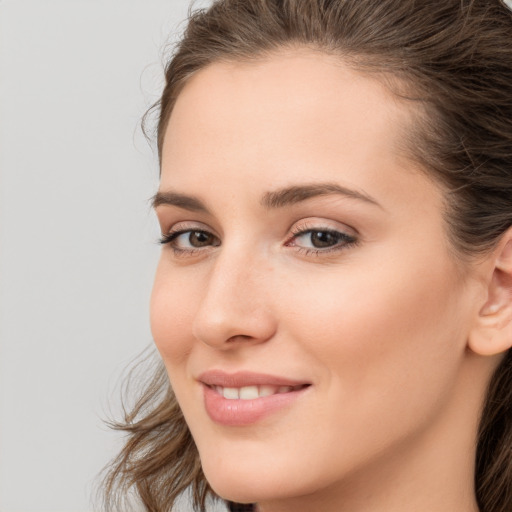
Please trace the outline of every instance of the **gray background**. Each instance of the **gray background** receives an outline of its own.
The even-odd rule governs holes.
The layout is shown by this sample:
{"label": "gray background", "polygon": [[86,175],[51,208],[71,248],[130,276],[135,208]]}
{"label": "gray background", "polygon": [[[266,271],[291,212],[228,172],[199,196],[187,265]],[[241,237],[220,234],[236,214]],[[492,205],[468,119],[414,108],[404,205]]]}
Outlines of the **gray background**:
{"label": "gray background", "polygon": [[189,0],[4,0],[0,2],[0,512],[87,512],[94,509],[89,500],[94,477],[119,447],[119,436],[106,429],[101,419],[119,411],[115,383],[131,359],[151,342],[148,319],[148,301],[157,253],[158,230],[147,201],[157,187],[157,161],[137,127],[144,110],[156,100],[162,84],[161,49],[186,15]]}
{"label": "gray background", "polygon": [[154,268],[158,254],[157,227],[147,201],[157,188],[157,157],[139,131],[139,121],[146,108],[156,100],[162,84],[161,52],[164,44],[186,16],[189,0],[3,0],[0,4],[0,512],[78,512],[94,510],[89,497],[95,476],[119,446],[119,437],[103,425],[102,419],[119,410],[116,389],[117,378],[132,358],[151,342],[148,318],[148,301]]}

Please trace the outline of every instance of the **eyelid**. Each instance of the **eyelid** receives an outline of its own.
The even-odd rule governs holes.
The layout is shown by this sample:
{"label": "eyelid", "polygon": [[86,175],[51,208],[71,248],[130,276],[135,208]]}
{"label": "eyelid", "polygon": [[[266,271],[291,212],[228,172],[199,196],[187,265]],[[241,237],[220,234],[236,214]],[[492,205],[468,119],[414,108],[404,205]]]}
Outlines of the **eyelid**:
{"label": "eyelid", "polygon": [[302,233],[311,230],[319,230],[334,231],[343,233],[349,236],[356,237],[360,236],[359,232],[354,228],[349,225],[326,219],[318,218],[307,218],[309,219],[304,219],[297,222],[289,229],[292,234]]}
{"label": "eyelid", "polygon": [[[318,257],[332,255],[331,253],[339,253],[351,247],[358,245],[360,241],[359,233],[355,229],[343,224],[342,228],[338,222],[334,227],[329,220],[323,219],[315,220],[311,219],[297,222],[291,229],[291,235],[286,240],[284,245],[292,248],[296,251],[305,255],[317,256]],[[331,246],[321,247],[306,247],[293,243],[293,242],[302,236],[315,232],[324,232],[335,233],[339,235],[339,239],[337,243]]]}
{"label": "eyelid", "polygon": [[[220,238],[210,227],[200,222],[194,221],[182,221],[174,224],[167,230],[163,233],[159,239],[159,243],[168,247],[173,251],[175,257],[184,257],[191,256],[197,253],[203,253],[209,249],[220,245]],[[210,235],[219,241],[219,244],[212,244],[201,247],[189,248],[180,248],[174,243],[181,235],[194,232],[201,232]]]}
{"label": "eyelid", "polygon": [[204,231],[210,233],[215,236],[219,237],[215,231],[208,225],[198,221],[180,221],[170,224],[169,228],[165,229],[161,229],[162,233],[162,237],[170,234],[174,234],[178,232],[193,231]]}

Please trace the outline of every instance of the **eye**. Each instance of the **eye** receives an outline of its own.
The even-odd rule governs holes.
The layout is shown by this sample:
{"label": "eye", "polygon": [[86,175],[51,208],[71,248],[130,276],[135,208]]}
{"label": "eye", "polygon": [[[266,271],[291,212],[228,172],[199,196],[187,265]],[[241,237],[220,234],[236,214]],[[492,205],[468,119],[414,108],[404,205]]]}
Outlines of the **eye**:
{"label": "eye", "polygon": [[321,230],[313,230],[306,232],[296,238],[296,240],[300,240],[302,242],[299,245],[305,246],[313,248],[324,248],[331,247],[336,245],[340,242],[343,237],[343,234],[338,232],[333,231]]}
{"label": "eye", "polygon": [[182,229],[180,230],[175,230],[163,235],[160,240],[160,243],[164,245],[167,244],[176,252],[195,252],[204,248],[220,245],[220,240],[214,235],[208,231],[195,229]]}
{"label": "eye", "polygon": [[293,237],[284,245],[295,247],[308,254],[312,253],[316,254],[345,249],[357,243],[357,238],[344,232],[328,228],[317,227],[313,228],[299,229],[293,233]]}

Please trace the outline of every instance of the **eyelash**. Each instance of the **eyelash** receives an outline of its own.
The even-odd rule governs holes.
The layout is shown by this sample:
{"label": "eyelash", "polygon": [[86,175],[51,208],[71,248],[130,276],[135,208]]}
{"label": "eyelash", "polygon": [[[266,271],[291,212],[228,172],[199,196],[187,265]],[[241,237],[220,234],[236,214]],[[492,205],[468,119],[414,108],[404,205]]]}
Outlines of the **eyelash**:
{"label": "eyelash", "polygon": [[[205,234],[209,236],[216,236],[211,233],[203,229],[197,229],[189,228],[187,229],[182,229],[172,230],[168,233],[162,235],[158,242],[162,245],[169,245],[176,257],[177,256],[189,256],[193,255],[198,252],[205,250],[201,248],[187,249],[183,249],[176,246],[173,242],[180,236],[187,233],[198,233]],[[205,247],[211,247],[210,245]]]}
{"label": "eyelash", "polygon": [[[338,252],[356,245],[360,242],[357,237],[331,228],[308,226],[302,226],[292,231],[291,236],[284,245],[288,247],[295,247],[296,251],[302,254],[307,255],[319,256],[334,252]],[[173,242],[180,236],[187,233],[199,233],[218,238],[207,230],[189,228],[183,229],[172,230],[168,233],[162,235],[158,242],[162,245],[169,245],[175,255],[184,257],[193,255],[204,250],[200,247],[191,249],[183,249],[176,246]],[[334,236],[338,239],[334,245],[323,248],[310,248],[294,245],[292,242],[301,236],[317,232]],[[209,245],[205,247],[215,247],[218,245]]]}
{"label": "eyelash", "polygon": [[[319,256],[341,251],[357,245],[359,241],[357,237],[335,229],[316,226],[301,226],[292,231],[292,235],[285,243],[286,246],[294,246],[298,252],[305,255]],[[334,245],[324,248],[308,248],[294,245],[290,243],[302,236],[314,233],[320,233],[332,235],[339,239],[337,241]]]}

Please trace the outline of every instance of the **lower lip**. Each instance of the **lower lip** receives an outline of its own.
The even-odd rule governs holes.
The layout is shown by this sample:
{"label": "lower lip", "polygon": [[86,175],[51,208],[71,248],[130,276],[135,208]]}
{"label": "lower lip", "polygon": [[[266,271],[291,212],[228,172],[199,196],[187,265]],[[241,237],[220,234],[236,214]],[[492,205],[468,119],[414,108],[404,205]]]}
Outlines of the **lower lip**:
{"label": "lower lip", "polygon": [[209,416],[214,422],[228,426],[243,426],[255,423],[269,415],[287,407],[303,394],[310,386],[293,391],[271,395],[250,400],[234,399],[226,399],[215,390],[203,384],[204,396],[204,400],[206,411]]}

